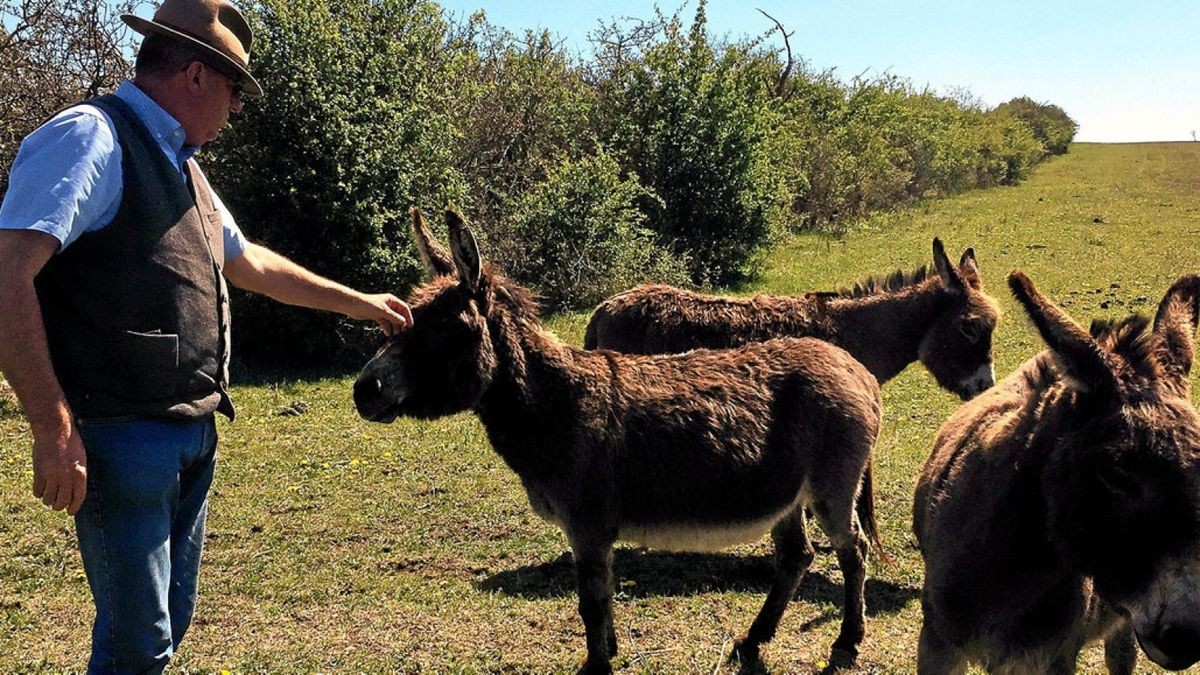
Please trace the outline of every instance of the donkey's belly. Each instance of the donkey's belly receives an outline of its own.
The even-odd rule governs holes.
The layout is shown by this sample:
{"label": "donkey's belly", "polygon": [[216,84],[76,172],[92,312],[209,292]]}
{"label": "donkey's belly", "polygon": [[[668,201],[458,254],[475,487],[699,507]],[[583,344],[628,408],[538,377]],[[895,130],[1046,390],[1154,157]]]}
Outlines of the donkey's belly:
{"label": "donkey's belly", "polygon": [[802,498],[798,494],[796,500],[775,511],[759,517],[731,522],[715,522],[701,523],[677,522],[646,524],[623,524],[619,531],[619,538],[624,541],[630,541],[646,547],[674,551],[714,551],[758,540],[772,529],[774,525],[794,511]]}

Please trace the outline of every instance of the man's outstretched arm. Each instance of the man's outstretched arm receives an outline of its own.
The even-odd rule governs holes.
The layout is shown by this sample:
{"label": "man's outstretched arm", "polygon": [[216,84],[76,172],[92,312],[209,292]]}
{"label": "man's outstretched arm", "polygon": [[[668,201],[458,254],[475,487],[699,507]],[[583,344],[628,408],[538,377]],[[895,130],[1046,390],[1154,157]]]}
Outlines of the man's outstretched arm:
{"label": "man's outstretched arm", "polygon": [[311,308],[337,312],[352,318],[374,321],[390,336],[412,324],[411,311],[405,303],[391,294],[365,294],[315,274],[294,262],[260,245],[247,242],[243,254],[226,262],[224,272],[227,279],[239,288],[268,296],[283,303]]}
{"label": "man's outstretched arm", "polygon": [[31,425],[33,436],[34,495],[56,510],[66,509],[69,515],[75,515],[84,499],[86,491],[86,455],[64,395],[51,363],[42,316],[33,282],[38,273],[58,248],[59,242],[53,237],[42,232],[22,230],[0,230],[0,267],[6,278],[0,281],[0,369],[13,388]]}

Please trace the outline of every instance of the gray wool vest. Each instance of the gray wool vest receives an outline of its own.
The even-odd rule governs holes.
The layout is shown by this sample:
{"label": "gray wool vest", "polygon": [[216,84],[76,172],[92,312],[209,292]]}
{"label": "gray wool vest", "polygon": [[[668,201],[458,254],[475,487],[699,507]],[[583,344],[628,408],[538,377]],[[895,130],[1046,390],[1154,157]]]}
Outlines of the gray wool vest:
{"label": "gray wool vest", "polygon": [[192,159],[186,163],[186,182],[130,108],[117,97],[109,94],[86,102],[107,112],[115,127],[122,152],[123,197],[114,220],[102,229],[84,234],[48,262],[35,280],[53,366],[75,416],[83,418],[142,416],[195,420],[219,411],[232,419],[235,412],[228,394],[229,324],[228,293],[221,270],[224,256],[221,218],[212,201],[211,189]]}

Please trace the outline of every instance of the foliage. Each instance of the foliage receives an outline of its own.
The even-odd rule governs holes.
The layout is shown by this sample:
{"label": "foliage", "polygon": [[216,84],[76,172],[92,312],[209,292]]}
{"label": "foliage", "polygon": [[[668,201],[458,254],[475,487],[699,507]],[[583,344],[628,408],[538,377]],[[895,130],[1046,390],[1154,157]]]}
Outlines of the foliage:
{"label": "foliage", "polygon": [[732,47],[717,50],[707,38],[704,2],[700,3],[691,29],[685,31],[678,16],[661,20],[662,36],[614,63],[604,87],[602,130],[624,165],[662,200],[648,209],[649,223],[665,244],[688,259],[693,281],[727,283],[743,277],[771,239],[774,201],[778,196],[763,153],[766,130],[766,89],[756,70],[750,67],[744,50]]}
{"label": "foliage", "polygon": [[131,11],[133,0],[110,2],[103,0],[0,0],[0,170],[0,196],[7,190],[7,174],[22,139],[63,106],[110,91],[129,74],[131,66],[122,55],[130,46],[130,33],[118,17],[121,12]]}
{"label": "foliage", "polygon": [[[240,118],[204,156],[214,185],[230,205],[248,236],[316,271],[358,289],[404,291],[419,275],[417,259],[408,236],[406,210],[417,202],[438,207],[463,194],[462,181],[453,166],[452,101],[449,96],[454,54],[444,43],[447,27],[436,4],[422,0],[262,0],[246,7],[256,37],[254,69],[264,88],[264,98],[247,103]],[[329,362],[344,353],[348,360],[357,360],[366,344],[334,315],[295,310],[252,296],[238,298],[236,341],[240,355],[255,360],[296,363]]]}
{"label": "foliage", "polygon": [[609,295],[646,280],[686,285],[687,269],[668,252],[656,245],[654,233],[646,227],[647,217],[637,206],[655,198],[632,177],[623,180],[615,158],[601,150],[595,155],[564,163],[553,171],[546,181],[523,195],[514,206],[504,236],[496,241],[508,254],[501,254],[502,265],[514,278],[537,289],[551,308],[578,308],[592,305]]}
{"label": "foliage", "polygon": [[[643,277],[682,281],[681,264],[695,284],[731,284],[751,279],[778,234],[788,228],[845,230],[857,220],[919,199],[1023,180],[1047,152],[1064,152],[1077,126],[1060,108],[1022,97],[989,111],[967,94],[939,95],[893,75],[845,82],[795,61],[782,26],[759,38],[713,39],[702,1],[689,25],[676,14],[604,24],[593,34],[590,59],[572,55],[545,30],[513,34],[488,23],[483,13],[453,21],[431,0],[251,0],[243,5],[255,31],[253,68],[265,90],[201,157],[203,165],[248,236],[320,273],[361,290],[406,293],[420,272],[407,232],[405,212],[414,203],[434,212],[450,202],[461,205],[501,267],[540,289],[553,306],[577,306]],[[98,0],[0,0],[5,30],[0,39],[0,162],[7,168],[20,138],[58,106],[111,88],[129,69],[120,54],[129,47],[114,5]],[[282,365],[356,361],[376,334],[337,316],[289,308],[255,296],[238,295],[235,351],[240,357]],[[765,40],[778,29],[784,48],[772,48]]]}
{"label": "foliage", "polygon": [[564,156],[577,158],[589,152],[595,143],[589,123],[595,104],[595,94],[578,75],[578,67],[546,31],[525,33],[521,37],[489,24],[480,12],[452,27],[450,45],[459,60],[454,73],[454,104],[450,109],[457,135],[452,162],[467,184],[470,206],[476,222],[486,230],[505,218],[505,205],[542,181]]}
{"label": "foliage", "polygon": [[999,113],[1010,115],[1020,120],[1030,128],[1035,138],[1042,143],[1050,154],[1065,154],[1078,129],[1078,124],[1059,106],[1047,103],[1039,103],[1027,97],[1018,97],[1000,105],[995,110]]}

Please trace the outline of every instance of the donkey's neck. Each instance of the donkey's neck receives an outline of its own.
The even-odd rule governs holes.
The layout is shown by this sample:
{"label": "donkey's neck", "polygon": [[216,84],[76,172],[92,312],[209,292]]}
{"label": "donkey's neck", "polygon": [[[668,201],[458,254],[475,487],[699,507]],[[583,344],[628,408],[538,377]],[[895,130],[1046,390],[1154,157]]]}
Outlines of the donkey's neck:
{"label": "donkey's neck", "polygon": [[865,366],[881,384],[891,379],[918,358],[920,342],[933,322],[951,300],[949,293],[942,288],[938,280],[933,279],[901,289],[852,298],[848,297],[831,299],[827,303],[824,313],[830,332],[829,340],[847,351]]}
{"label": "donkey's neck", "polygon": [[594,431],[586,428],[589,422],[585,408],[609,390],[610,372],[596,358],[566,345],[540,327],[536,320],[509,314],[488,321],[498,366],[491,384],[475,409],[495,449],[522,476],[550,469],[556,462],[565,460],[563,440],[574,433]]}

